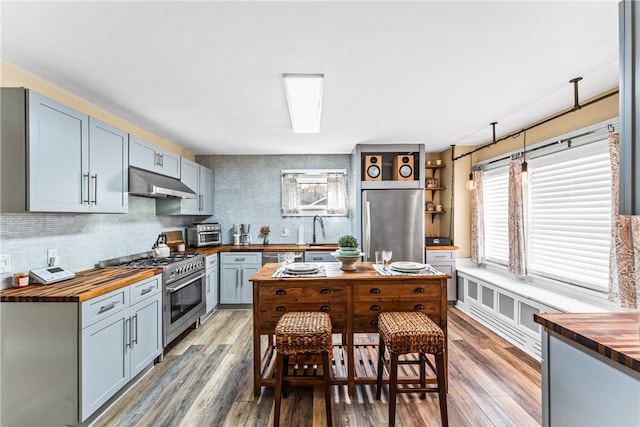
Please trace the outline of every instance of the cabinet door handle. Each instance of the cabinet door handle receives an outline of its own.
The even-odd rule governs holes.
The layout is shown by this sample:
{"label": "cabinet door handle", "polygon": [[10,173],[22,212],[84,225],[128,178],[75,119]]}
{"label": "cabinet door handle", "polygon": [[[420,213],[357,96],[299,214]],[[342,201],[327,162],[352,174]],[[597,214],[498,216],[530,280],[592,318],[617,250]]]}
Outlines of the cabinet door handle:
{"label": "cabinet door handle", "polygon": [[378,305],[372,305],[370,308],[370,310],[374,311],[378,311],[382,308]]}
{"label": "cabinet door handle", "polygon": [[149,286],[148,288],[144,289],[141,291],[141,295],[144,295],[150,292],[154,289],[154,286]]}
{"label": "cabinet door handle", "polygon": [[276,311],[279,312],[283,312],[287,311],[286,307],[282,306],[278,306],[277,308],[276,306]]}
{"label": "cabinet door handle", "polygon": [[424,288],[420,287],[416,288],[414,290],[415,293],[423,293],[425,292]]}
{"label": "cabinet door handle", "polygon": [[371,288],[369,292],[373,294],[379,294],[381,292],[380,289],[376,288]]}
{"label": "cabinet door handle", "polygon": [[114,308],[117,303],[118,302],[112,302],[104,306],[101,306],[99,310],[99,314],[103,313],[110,310]]}
{"label": "cabinet door handle", "polygon": [[314,256],[316,257],[311,257],[312,261],[322,261],[323,258],[320,256]]}
{"label": "cabinet door handle", "polygon": [[125,319],[125,347],[131,347],[131,322],[130,318],[126,318],[128,319]]}
{"label": "cabinet door handle", "polygon": [[375,326],[379,325],[378,324],[378,320],[372,320],[370,323],[370,325]]}
{"label": "cabinet door handle", "polygon": [[286,295],[286,291],[282,289],[278,289],[280,290],[276,290],[275,294],[278,295]]}
{"label": "cabinet door handle", "polygon": [[243,258],[235,258],[235,262],[243,262],[245,261],[245,257],[241,257]]}
{"label": "cabinet door handle", "polygon": [[83,205],[85,203],[89,204],[90,200],[90,178],[88,173],[82,175],[83,177],[86,181],[85,189],[86,197],[82,196],[82,201]]}
{"label": "cabinet door handle", "polygon": [[331,290],[327,288],[323,288],[322,290],[321,288],[320,294],[331,294],[332,292]]}
{"label": "cabinet door handle", "polygon": [[135,321],[135,327],[133,328],[135,336],[134,340],[133,338],[132,340],[132,344],[138,344],[138,316],[136,313],[132,319],[132,324],[134,319]]}
{"label": "cabinet door handle", "polygon": [[324,306],[321,306],[320,310],[324,312],[328,312],[331,311],[331,307],[327,305],[322,305]]}
{"label": "cabinet door handle", "polygon": [[98,177],[97,173],[93,175],[92,178],[94,181],[94,191],[93,204],[96,205],[97,205],[97,194],[98,184],[97,186],[98,181]]}
{"label": "cabinet door handle", "polygon": [[426,307],[422,304],[418,304],[416,305],[415,305],[414,309],[417,310],[422,310]]}
{"label": "cabinet door handle", "polygon": [[163,154],[159,153],[158,156],[158,164],[159,166],[163,166]]}
{"label": "cabinet door handle", "polygon": [[199,197],[199,206],[198,208],[201,212],[204,209],[203,204],[203,195],[201,194],[197,197]]}

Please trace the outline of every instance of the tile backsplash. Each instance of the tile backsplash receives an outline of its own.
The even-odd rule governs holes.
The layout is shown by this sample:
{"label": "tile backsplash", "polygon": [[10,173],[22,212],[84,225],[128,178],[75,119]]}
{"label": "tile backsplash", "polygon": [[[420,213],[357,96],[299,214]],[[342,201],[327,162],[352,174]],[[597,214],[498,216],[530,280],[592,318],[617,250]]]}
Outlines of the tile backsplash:
{"label": "tile backsplash", "polygon": [[[196,162],[214,170],[214,216],[222,225],[223,244],[232,244],[233,234],[233,224],[246,223],[251,224],[252,243],[261,243],[262,239],[258,237],[260,226],[267,225],[271,228],[269,243],[296,243],[298,226],[304,226],[304,242],[308,243],[312,241],[313,217],[281,217],[281,170],[289,169],[351,169],[349,154],[341,154],[319,155],[208,155],[196,156]],[[325,232],[323,236],[318,225],[316,232],[318,242],[336,242],[341,235],[351,233],[350,216],[345,217],[323,217]],[[289,237],[282,236],[282,228],[289,228]]]}
{"label": "tile backsplash", "polygon": [[47,265],[47,249],[56,249],[61,259],[61,265],[73,271],[78,271],[92,268],[101,260],[141,252],[149,251],[161,232],[171,230],[182,230],[194,221],[194,216],[155,216],[155,199],[133,196],[129,196],[129,212],[125,214],[79,214],[57,213],[0,213],[0,254],[11,256],[11,273],[2,275],[2,288],[10,287],[12,273],[26,271]]}

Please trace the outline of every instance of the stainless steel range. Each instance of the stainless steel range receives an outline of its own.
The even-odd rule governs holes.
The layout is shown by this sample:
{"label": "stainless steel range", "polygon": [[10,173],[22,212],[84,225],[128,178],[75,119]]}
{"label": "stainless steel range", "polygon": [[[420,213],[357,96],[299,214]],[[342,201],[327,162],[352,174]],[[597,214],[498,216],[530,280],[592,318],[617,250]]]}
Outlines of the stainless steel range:
{"label": "stainless steel range", "polygon": [[163,258],[156,258],[152,256],[153,252],[146,252],[137,254],[98,262],[100,267],[152,268],[162,268],[163,272],[163,348],[167,345],[192,325],[199,326],[199,317],[205,313],[205,257],[201,254],[191,254],[179,253]]}

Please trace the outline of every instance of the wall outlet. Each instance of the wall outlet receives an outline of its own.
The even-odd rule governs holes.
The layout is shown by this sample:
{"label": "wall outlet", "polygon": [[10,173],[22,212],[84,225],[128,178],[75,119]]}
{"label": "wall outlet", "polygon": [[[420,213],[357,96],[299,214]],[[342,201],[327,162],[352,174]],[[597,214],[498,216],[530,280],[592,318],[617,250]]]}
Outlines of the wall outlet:
{"label": "wall outlet", "polygon": [[289,237],[290,235],[290,229],[286,227],[282,229],[282,237]]}
{"label": "wall outlet", "polygon": [[9,273],[11,270],[11,259],[10,255],[0,255],[0,274],[3,273]]}

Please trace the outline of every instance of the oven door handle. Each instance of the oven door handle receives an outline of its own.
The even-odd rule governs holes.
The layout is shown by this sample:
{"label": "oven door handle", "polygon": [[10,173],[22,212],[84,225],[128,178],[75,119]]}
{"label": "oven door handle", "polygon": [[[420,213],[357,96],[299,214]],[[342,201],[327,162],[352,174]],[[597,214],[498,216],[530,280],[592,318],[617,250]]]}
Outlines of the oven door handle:
{"label": "oven door handle", "polygon": [[165,289],[171,292],[175,292],[189,285],[198,280],[200,280],[206,275],[202,274],[197,277],[191,280],[176,287],[172,287],[168,286]]}

